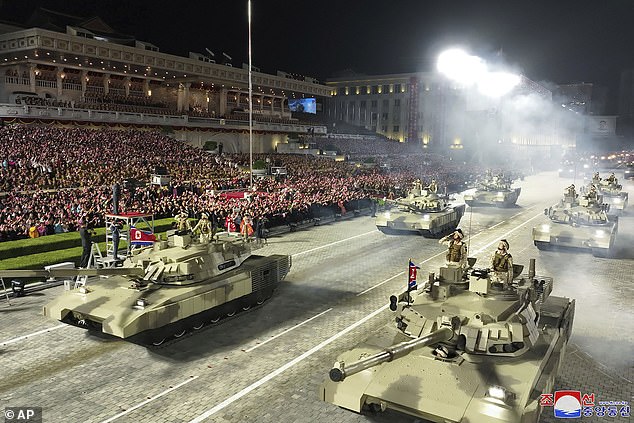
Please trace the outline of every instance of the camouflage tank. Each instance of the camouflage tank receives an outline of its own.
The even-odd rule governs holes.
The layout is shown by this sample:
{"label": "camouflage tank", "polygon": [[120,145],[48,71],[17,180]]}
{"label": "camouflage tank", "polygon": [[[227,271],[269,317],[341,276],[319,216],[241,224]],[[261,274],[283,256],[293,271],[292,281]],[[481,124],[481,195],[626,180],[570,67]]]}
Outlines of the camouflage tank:
{"label": "camouflage tank", "polygon": [[[574,317],[575,301],[564,297],[551,297],[553,282],[551,278],[535,275],[533,259],[529,271],[520,277],[522,266],[514,266],[514,281],[506,287],[497,285],[491,271],[484,269],[441,267],[439,278],[432,274],[422,290],[406,292],[390,298],[390,308],[395,314],[395,324],[390,324],[351,350],[339,356],[319,394],[322,400],[356,412],[393,410],[433,422],[499,423],[538,422],[542,408],[539,404],[540,393],[551,392],[570,337]],[[475,259],[469,259],[472,267]]]}
{"label": "camouflage tank", "polygon": [[593,182],[596,187],[598,193],[602,195],[604,203],[610,206],[609,213],[620,214],[624,212],[628,202],[628,193],[622,190],[622,185],[618,183],[618,179],[612,177],[596,181],[594,178]]}
{"label": "camouflage tank", "polygon": [[86,277],[99,276],[76,284],[74,289],[67,290],[44,307],[44,315],[72,325],[146,345],[159,345],[168,340],[181,337],[186,333],[261,304],[268,299],[290,270],[292,257],[284,255],[259,256],[252,254],[253,245],[232,234],[222,233],[207,242],[195,242],[189,234],[178,235],[169,230],[167,241],[160,241],[126,258],[121,267],[96,269],[64,269],[44,271],[0,271],[0,277],[31,277],[48,276],[65,277],[77,275]]}
{"label": "camouflage tank", "polygon": [[544,214],[548,217],[549,221],[539,224],[532,229],[532,235],[534,243],[540,250],[545,250],[555,246],[590,249],[593,255],[599,257],[606,257],[610,256],[618,229],[618,218],[607,215],[608,205],[602,203],[602,195],[593,194],[580,197],[567,195],[557,204],[544,210]]}
{"label": "camouflage tank", "polygon": [[378,214],[375,221],[376,226],[381,232],[390,234],[408,232],[416,232],[427,237],[435,237],[455,230],[464,214],[466,206],[462,204],[449,204],[446,197],[439,196],[433,189],[427,188],[414,187],[409,193],[407,197],[396,200],[386,200],[391,207],[387,210]]}
{"label": "camouflage tank", "polygon": [[494,206],[502,208],[511,207],[515,205],[520,194],[522,188],[511,188],[511,181],[505,178],[501,175],[491,176],[489,174],[477,184],[476,192],[472,193],[468,193],[464,195],[464,200],[467,205],[472,206]]}

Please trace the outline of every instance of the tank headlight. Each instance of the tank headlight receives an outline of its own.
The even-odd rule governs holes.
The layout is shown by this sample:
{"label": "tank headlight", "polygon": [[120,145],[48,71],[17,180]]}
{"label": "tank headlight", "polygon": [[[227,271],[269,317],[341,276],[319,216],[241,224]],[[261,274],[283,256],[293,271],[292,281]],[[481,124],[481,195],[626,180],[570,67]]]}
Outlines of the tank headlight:
{"label": "tank headlight", "polygon": [[135,303],[134,308],[141,309],[145,308],[148,304],[147,300],[144,298],[138,298]]}
{"label": "tank headlight", "polygon": [[541,227],[541,231],[544,232],[550,232],[550,226],[547,224],[542,224]]}
{"label": "tank headlight", "polygon": [[596,230],[595,232],[595,236],[598,237],[604,237],[605,235],[605,231],[603,230]]}
{"label": "tank headlight", "polygon": [[503,197],[504,195],[504,193],[502,192],[498,192],[497,195],[499,197]]}
{"label": "tank headlight", "polygon": [[426,214],[424,215],[423,216],[423,220],[427,221],[430,220],[430,215]]}
{"label": "tank headlight", "polygon": [[386,219],[390,219],[391,217],[391,213],[389,212],[385,212],[385,215],[384,215]]}
{"label": "tank headlight", "polygon": [[584,164],[583,166],[585,169],[589,168],[589,165],[588,164]]}
{"label": "tank headlight", "polygon": [[613,201],[614,204],[619,204],[621,203],[621,199],[619,198],[614,198]]}
{"label": "tank headlight", "polygon": [[515,394],[509,391],[505,388],[501,386],[497,385],[493,385],[488,388],[487,392],[487,396],[504,402],[508,404],[515,398]]}

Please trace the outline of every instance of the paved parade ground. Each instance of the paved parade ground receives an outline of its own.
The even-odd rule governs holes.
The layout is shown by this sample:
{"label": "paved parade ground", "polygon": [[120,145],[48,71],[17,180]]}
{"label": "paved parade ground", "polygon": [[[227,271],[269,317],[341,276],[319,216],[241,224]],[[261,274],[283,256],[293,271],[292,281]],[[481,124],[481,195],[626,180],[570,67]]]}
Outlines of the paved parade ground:
{"label": "paved parade ground", "polygon": [[[78,328],[64,325],[41,316],[42,306],[63,290],[59,287],[12,299],[10,307],[0,299],[0,408],[15,406],[42,406],[44,422],[272,422],[412,422],[421,420],[391,412],[374,415],[359,415],[319,400],[318,390],[339,353],[351,348],[394,318],[387,306],[389,296],[405,288],[409,258],[421,267],[421,275],[436,271],[444,262],[445,248],[435,240],[415,235],[384,235],[375,228],[373,218],[365,216],[289,233],[273,238],[258,254],[292,254],[293,268],[275,295],[260,308],[194,334],[163,348],[151,350],[124,341],[97,338]],[[548,174],[531,175],[517,185],[523,188],[516,208],[468,208],[460,226],[470,238],[470,254],[485,266],[499,239],[507,238],[515,263],[527,265],[530,258],[537,258],[537,273],[554,277],[553,295],[576,298],[576,312],[573,333],[555,389],[569,389],[593,394],[600,401],[632,401],[634,374],[634,340],[632,304],[634,300],[634,207],[620,219],[614,259],[597,258],[584,251],[540,251],[532,244],[531,227],[546,220],[542,210],[558,201],[570,181]],[[629,418],[608,417],[584,417],[582,421],[629,421]],[[542,422],[555,422],[551,409],[544,411]],[[623,188],[634,194],[634,182],[626,181]]]}

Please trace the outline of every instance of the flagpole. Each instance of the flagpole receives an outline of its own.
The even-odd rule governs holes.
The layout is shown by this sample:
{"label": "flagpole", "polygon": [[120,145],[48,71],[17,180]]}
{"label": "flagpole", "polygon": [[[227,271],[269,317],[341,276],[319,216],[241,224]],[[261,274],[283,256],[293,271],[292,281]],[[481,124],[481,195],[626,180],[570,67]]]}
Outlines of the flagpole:
{"label": "flagpole", "polygon": [[248,85],[249,107],[249,152],[250,174],[250,179],[249,190],[253,191],[253,119],[253,112],[252,89],[252,55],[251,32],[251,0],[248,0],[248,64]]}

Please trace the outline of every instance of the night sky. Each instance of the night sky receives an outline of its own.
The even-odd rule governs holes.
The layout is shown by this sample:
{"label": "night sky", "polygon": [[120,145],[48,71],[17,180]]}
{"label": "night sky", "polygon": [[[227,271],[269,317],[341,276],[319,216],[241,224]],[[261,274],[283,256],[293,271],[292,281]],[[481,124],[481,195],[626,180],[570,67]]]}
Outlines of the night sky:
{"label": "night sky", "polygon": [[[325,79],[347,69],[366,74],[398,73],[433,69],[437,53],[446,46],[459,45],[467,47],[471,53],[484,57],[503,57],[508,64],[518,67],[528,77],[537,81],[559,83],[592,82],[616,88],[620,70],[634,67],[634,1],[628,0],[472,1],[380,0],[253,0],[253,64],[268,73],[283,70]],[[247,33],[246,0],[213,1],[115,0],[86,1],[82,0],[0,0],[0,20],[24,20],[38,6],[81,16],[100,16],[118,31],[155,44],[164,52],[186,55],[189,50],[203,53],[206,46],[219,55],[224,51],[233,57],[236,67],[247,61]]]}

